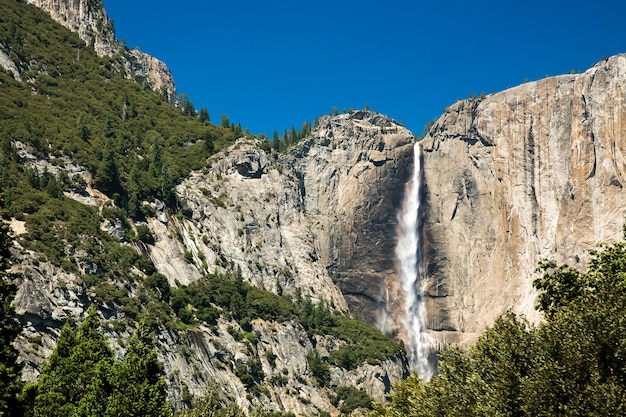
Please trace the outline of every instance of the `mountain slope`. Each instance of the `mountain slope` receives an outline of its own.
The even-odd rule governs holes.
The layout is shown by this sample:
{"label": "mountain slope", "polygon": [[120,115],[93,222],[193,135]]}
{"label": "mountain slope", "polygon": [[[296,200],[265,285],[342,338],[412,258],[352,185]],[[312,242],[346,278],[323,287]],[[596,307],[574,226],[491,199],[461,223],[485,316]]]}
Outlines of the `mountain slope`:
{"label": "mountain slope", "polygon": [[[319,255],[314,224],[307,219],[296,155],[321,145],[320,138],[310,140],[285,156],[270,152],[267,140],[253,136],[235,141],[242,133],[239,126],[215,126],[170,105],[165,97],[125,77],[123,57],[101,57],[77,35],[52,21],[47,14],[31,5],[4,0],[0,4],[0,47],[4,71],[0,71],[0,101],[2,146],[0,150],[0,181],[5,203],[1,213],[17,233],[13,259],[19,290],[14,304],[24,329],[18,341],[26,379],[33,381],[55,345],[61,325],[70,317],[80,322],[88,306],[96,303],[106,337],[119,358],[124,354],[128,337],[141,320],[155,328],[171,400],[177,408],[189,406],[193,397],[202,397],[218,390],[247,411],[257,408],[311,414],[337,411],[348,386],[382,401],[392,382],[408,373],[402,345],[347,315],[347,304]],[[358,120],[345,116],[336,117],[335,135]],[[344,150],[350,147],[351,136],[343,136],[335,145]],[[367,115],[397,130],[402,129],[387,118]],[[382,142],[372,135],[372,143]]]}
{"label": "mountain slope", "polygon": [[65,1],[28,0],[28,2],[49,13],[54,20],[79,35],[86,45],[91,45],[99,57],[118,58],[126,78],[133,79],[140,83],[144,83],[151,89],[166,96],[171,103],[177,101],[175,84],[171,72],[164,63],[153,57],[136,49],[131,50],[120,44],[116,38],[113,23],[108,17],[102,1],[79,0],[71,2]]}

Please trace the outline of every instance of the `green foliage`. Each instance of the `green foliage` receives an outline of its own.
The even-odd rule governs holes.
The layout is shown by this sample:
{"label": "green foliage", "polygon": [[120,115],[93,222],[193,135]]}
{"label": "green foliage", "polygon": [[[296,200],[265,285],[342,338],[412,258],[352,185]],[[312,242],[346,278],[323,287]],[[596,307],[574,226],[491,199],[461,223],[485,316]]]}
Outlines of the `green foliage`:
{"label": "green foliage", "polygon": [[73,323],[68,322],[63,327],[56,347],[43,369],[34,393],[33,416],[40,416],[163,416],[171,416],[171,409],[166,397],[162,368],[157,359],[152,334],[143,326],[130,338],[128,350],[122,362],[115,362],[113,354],[99,327],[99,321],[95,305],[90,305],[86,318],[75,331]]}
{"label": "green foliage", "polygon": [[626,303],[626,242],[620,242],[610,245],[602,244],[593,252],[585,273],[547,261],[539,265],[544,275],[533,283],[540,292],[537,308],[545,314],[545,321],[534,327],[511,313],[501,316],[467,352],[453,347],[441,353],[439,372],[429,383],[423,383],[416,376],[396,385],[390,406],[377,406],[374,415],[439,416],[599,416],[624,415],[626,410],[626,312],[623,307]]}
{"label": "green foliage", "polygon": [[540,269],[544,271],[550,271],[550,274],[545,274],[534,282],[534,286],[539,292],[537,309],[542,312],[547,316],[551,316],[557,311],[567,307],[569,303],[577,299],[582,296],[584,292],[590,289],[587,283],[583,282],[580,272],[569,266],[564,265],[558,266],[552,261],[545,261],[540,264]]}
{"label": "green foliage", "polygon": [[307,354],[307,362],[310,370],[313,376],[317,381],[319,386],[324,387],[328,386],[330,382],[330,367],[327,362],[322,359],[319,354],[318,350],[310,350]]}
{"label": "green foliage", "polygon": [[167,302],[169,302],[171,295],[171,288],[165,276],[159,273],[155,273],[146,279],[145,283],[147,287],[154,290],[158,299]]}
{"label": "green foliage", "polygon": [[205,108],[201,108],[200,111],[199,116],[199,120],[202,122],[210,122],[210,118],[209,111]]}
{"label": "green foliage", "polygon": [[398,355],[404,352],[403,345],[380,332],[366,323],[349,317],[344,315],[337,315],[334,317],[335,325],[327,330],[328,333],[349,343],[336,350],[331,352],[329,359],[330,363],[344,368],[348,370],[354,369],[365,362],[372,364],[378,364],[384,359]]}
{"label": "green foliage", "polygon": [[347,415],[358,409],[372,409],[372,398],[367,395],[363,390],[359,390],[353,387],[347,386],[339,386],[334,388],[336,395],[332,398],[331,402],[335,407],[339,407],[340,413]]}
{"label": "green foliage", "polygon": [[0,415],[14,416],[19,415],[20,409],[18,398],[22,385],[20,374],[22,366],[18,361],[18,352],[12,344],[21,331],[21,326],[16,317],[15,308],[11,305],[18,288],[11,282],[12,275],[7,272],[10,267],[10,249],[12,241],[8,224],[0,222]]}
{"label": "green foliage", "polygon": [[249,323],[251,319],[260,318],[270,321],[286,321],[295,317],[295,308],[287,299],[268,291],[262,290],[244,283],[236,275],[227,275],[215,274],[174,290],[172,298],[172,308],[185,323],[191,321],[187,314],[191,311],[185,307],[190,304],[194,310],[195,320],[204,321],[214,325],[221,312],[226,312],[242,324]]}
{"label": "green foliage", "polygon": [[142,326],[130,337],[128,349],[123,361],[115,365],[109,383],[113,388],[108,400],[105,416],[134,416],[138,417],[147,416],[171,416],[172,412],[171,407],[167,400],[164,376],[162,366],[158,360],[154,342],[154,336],[148,327]]}
{"label": "green foliage", "polygon": [[193,399],[191,409],[187,410],[182,410],[176,413],[176,417],[245,417],[246,415],[234,402],[226,397],[219,387],[208,387],[209,394],[205,397]]}
{"label": "green foliage", "polygon": [[88,409],[94,410],[97,405],[93,401],[100,397],[102,386],[102,376],[107,374],[113,363],[113,354],[99,328],[99,321],[94,304],[88,310],[87,316],[76,332],[73,328],[73,323],[66,323],[63,327],[56,347],[42,371],[38,384],[34,407],[34,416],[62,416],[79,415]]}
{"label": "green foliage", "polygon": [[153,244],[155,243],[155,239],[153,235],[147,225],[143,224],[141,224],[137,226],[137,236],[136,234],[137,240],[144,242],[144,243]]}
{"label": "green foliage", "polygon": [[281,137],[279,137],[278,132],[274,132],[272,145],[270,146],[274,149],[280,152],[286,152],[302,140],[310,136],[312,131],[312,123],[309,121],[304,121],[299,131],[294,125],[290,129],[286,129]]}
{"label": "green foliage", "polygon": [[265,377],[260,360],[257,358],[251,358],[246,362],[238,361],[235,366],[234,373],[238,377],[248,390],[258,394],[258,385],[263,381]]}

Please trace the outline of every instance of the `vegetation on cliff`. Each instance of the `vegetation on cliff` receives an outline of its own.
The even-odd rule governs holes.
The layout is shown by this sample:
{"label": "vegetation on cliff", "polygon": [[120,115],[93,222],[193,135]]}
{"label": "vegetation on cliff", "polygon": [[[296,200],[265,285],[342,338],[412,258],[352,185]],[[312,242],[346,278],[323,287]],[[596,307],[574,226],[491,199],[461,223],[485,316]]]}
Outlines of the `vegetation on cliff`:
{"label": "vegetation on cliff", "polygon": [[[402,345],[361,322],[334,312],[331,305],[313,303],[309,298],[278,295],[243,283],[234,262],[224,261],[232,270],[225,274],[207,274],[190,285],[170,285],[141,248],[155,242],[146,222],[155,218],[157,205],[168,215],[179,211],[179,202],[173,188],[193,170],[205,169],[207,158],[245,133],[223,115],[220,125],[212,124],[206,108],[197,113],[187,100],[180,109],[169,105],[166,95],[149,91],[144,85],[125,79],[120,57],[101,58],[74,33],[53,22],[45,12],[23,2],[0,0],[0,51],[16,65],[20,78],[0,67],[0,188],[6,202],[0,209],[2,220],[24,225],[17,237],[14,255],[39,272],[52,264],[77,279],[80,307],[91,308],[76,330],[70,318],[63,326],[66,312],[48,322],[59,328],[33,329],[29,341],[42,354],[41,334],[58,338],[53,354],[41,369],[40,379],[23,390],[16,350],[11,344],[21,331],[11,305],[16,289],[5,275],[0,280],[3,348],[0,369],[0,412],[23,413],[16,405],[20,394],[29,415],[168,415],[172,409],[165,399],[165,383],[150,331],[181,335],[216,326],[217,321],[228,322],[229,333],[247,348],[245,364],[241,358],[222,364],[224,373],[230,372],[244,384],[249,399],[264,395],[271,401],[267,386],[284,386],[288,376],[266,377],[260,365],[262,350],[256,348],[258,336],[251,323],[259,318],[272,323],[295,322],[306,331],[304,342],[314,344],[317,336],[336,339],[336,349],[317,357],[325,379],[331,366],[351,371],[364,363],[377,364],[391,357],[402,357]],[[361,390],[334,387],[337,406],[347,410],[370,405],[372,400]],[[101,330],[98,315],[105,318],[106,337],[134,334],[114,347],[126,351],[123,360],[116,360]],[[293,130],[285,134],[283,149],[310,133],[311,123],[305,123],[301,131]],[[6,251],[1,248],[2,267],[8,267],[10,241],[7,237]],[[306,375],[297,375],[298,380],[319,387],[327,386]],[[181,401],[186,405],[211,403],[188,396]],[[111,225],[119,224],[122,230],[118,235],[111,233]],[[269,152],[269,141],[262,144]]]}
{"label": "vegetation on cliff", "polygon": [[27,409],[32,408],[32,415],[37,416],[148,416],[171,416],[171,407],[167,401],[162,367],[157,359],[153,339],[148,329],[140,327],[129,340],[126,354],[123,361],[115,361],[113,353],[101,330],[96,308],[93,304],[88,310],[86,318],[75,331],[74,324],[69,322],[64,325],[56,347],[44,368],[36,385],[29,387],[31,401],[26,402]]}
{"label": "vegetation on cliff", "polygon": [[537,325],[531,325],[522,318],[509,313],[501,317],[466,351],[452,347],[441,354],[438,374],[425,384],[416,375],[396,385],[389,406],[380,405],[373,416],[596,416],[623,415],[626,411],[626,312],[626,241],[613,244],[602,244],[592,255],[586,272],[581,272],[570,267],[547,262],[540,264],[544,275],[533,283],[540,292],[537,307],[544,315],[545,321]]}
{"label": "vegetation on cliff", "polygon": [[8,272],[10,265],[10,251],[11,243],[10,230],[7,224],[0,222],[0,415],[19,415],[19,405],[17,400],[22,388],[22,383],[20,374],[22,366],[18,362],[18,350],[12,345],[21,330],[21,326],[17,320],[12,303],[17,290],[16,286],[11,282],[11,276]]}

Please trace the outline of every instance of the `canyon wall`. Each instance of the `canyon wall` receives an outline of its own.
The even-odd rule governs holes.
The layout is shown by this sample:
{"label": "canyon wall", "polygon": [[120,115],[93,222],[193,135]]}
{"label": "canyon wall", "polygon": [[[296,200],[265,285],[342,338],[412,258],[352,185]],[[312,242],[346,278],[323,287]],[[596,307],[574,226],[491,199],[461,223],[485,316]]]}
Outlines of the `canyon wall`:
{"label": "canyon wall", "polygon": [[532,320],[539,319],[534,307],[536,295],[532,287],[539,261],[545,258],[584,269],[588,258],[587,252],[599,241],[620,240],[626,215],[626,166],[624,158],[626,151],[626,56],[619,55],[599,63],[584,73],[558,76],[527,83],[484,98],[460,101],[446,109],[424,140],[424,175],[426,183],[424,217],[424,271],[426,275],[426,298],[429,328],[439,341],[461,341],[479,332],[499,315],[509,310],[522,313]]}

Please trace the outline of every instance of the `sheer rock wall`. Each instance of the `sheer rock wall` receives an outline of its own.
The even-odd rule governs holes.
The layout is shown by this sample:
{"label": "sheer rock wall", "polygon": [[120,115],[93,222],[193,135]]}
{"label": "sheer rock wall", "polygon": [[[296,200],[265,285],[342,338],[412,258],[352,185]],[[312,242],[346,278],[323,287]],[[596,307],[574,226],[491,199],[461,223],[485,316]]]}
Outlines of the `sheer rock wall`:
{"label": "sheer rock wall", "polygon": [[534,310],[536,295],[532,286],[539,260],[547,258],[583,269],[588,258],[587,252],[599,241],[613,241],[621,238],[626,212],[626,163],[626,56],[619,55],[599,63],[584,73],[546,78],[479,99],[460,101],[447,108],[424,141],[425,211],[424,240],[428,325],[440,341],[459,341],[479,332],[507,309],[526,314],[532,321],[539,318]]}

